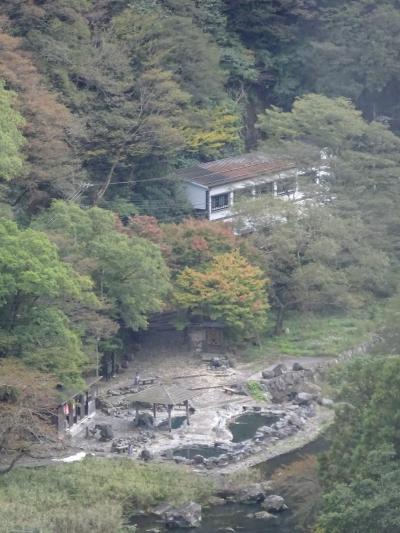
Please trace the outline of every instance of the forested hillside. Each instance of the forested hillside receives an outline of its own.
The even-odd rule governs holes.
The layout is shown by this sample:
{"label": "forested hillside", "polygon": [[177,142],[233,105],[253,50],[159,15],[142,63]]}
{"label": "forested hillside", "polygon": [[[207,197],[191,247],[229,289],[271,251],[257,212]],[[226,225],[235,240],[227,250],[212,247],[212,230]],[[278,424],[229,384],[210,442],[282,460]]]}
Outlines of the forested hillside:
{"label": "forested hillside", "polygon": [[[395,95],[398,84],[397,43],[400,20],[395,1],[386,1],[377,6],[365,0],[354,2],[299,0],[292,1],[150,0],[130,2],[123,0],[4,0],[0,7],[0,132],[2,143],[0,154],[2,233],[2,263],[5,269],[1,305],[1,354],[22,357],[37,367],[74,381],[96,353],[123,349],[118,330],[146,328],[149,314],[162,309],[166,301],[187,313],[203,313],[235,323],[234,329],[257,335],[265,329],[267,301],[256,303],[260,286],[268,288],[270,303],[277,312],[275,331],[281,334],[287,310],[338,311],[360,308],[373,298],[386,298],[394,291],[399,247],[397,206],[399,161],[398,110]],[[240,152],[256,147],[291,156],[304,171],[304,188],[320,202],[306,213],[287,210],[287,222],[276,224],[263,217],[263,210],[283,209],[264,202],[240,207],[242,215],[253,220],[256,233],[244,241],[216,224],[182,220],[193,215],[174,169]],[[249,311],[260,313],[259,321],[242,320],[235,309],[222,310],[221,298],[214,303],[207,288],[221,269],[265,279],[262,285],[248,285]],[[317,189],[310,169],[320,168],[322,151],[329,158],[330,172]],[[234,286],[229,288],[233,305],[239,294]],[[22,270],[34,258],[29,274]],[[199,293],[191,293],[195,278]]]}
{"label": "forested hillside", "polygon": [[16,144],[25,163],[23,173],[16,158],[13,166],[14,182],[3,190],[2,196],[22,216],[47,206],[52,198],[70,198],[79,193],[86,204],[102,204],[124,214],[142,212],[164,218],[182,216],[188,207],[175,179],[155,181],[176,168],[196,160],[216,158],[255,146],[258,136],[254,126],[257,114],[272,103],[288,110],[295,97],[310,92],[349,97],[368,119],[380,119],[398,128],[399,113],[396,95],[400,84],[397,57],[400,18],[396,1],[385,0],[377,5],[366,0],[353,2],[301,0],[259,1],[197,0],[137,1],[54,0],[48,1],[4,0],[1,5],[1,44],[0,75],[8,89],[18,93],[14,108],[25,119],[24,146]]}
{"label": "forested hillside", "polygon": [[[286,321],[304,315],[368,319],[380,334],[387,326],[386,306],[395,317],[399,307],[398,290],[400,247],[400,136],[400,0],[392,0],[100,0],[0,0],[0,360],[8,360],[3,372],[20,376],[25,367],[28,384],[45,375],[63,392],[81,388],[85,375],[95,375],[106,358],[124,359],[131,350],[134,333],[147,328],[151,315],[164,310],[176,312],[181,328],[194,316],[224,322],[230,345],[245,347],[291,332]],[[354,405],[353,415],[338,415],[346,434],[342,445],[337,441],[325,465],[326,510],[318,525],[323,532],[363,531],[351,526],[362,515],[368,519],[370,510],[360,503],[357,516],[342,514],[339,526],[336,508],[345,507],[345,497],[359,498],[367,483],[368,499],[382,480],[395,487],[398,482],[398,429],[388,421],[397,404],[391,395],[384,406],[380,402],[385,387],[397,387],[395,359],[382,363],[370,362],[344,370],[336,380],[342,400]],[[198,219],[187,199],[178,170],[195,164],[244,153],[256,148],[295,161],[307,200],[301,205],[270,198],[239,202],[232,225]],[[398,531],[398,518],[386,522],[376,519],[378,531]],[[9,448],[25,449],[26,439],[17,432]],[[346,473],[340,446],[355,449],[347,457],[351,469]],[[363,393],[363,388],[373,374],[377,382]],[[7,405],[7,421],[19,414]],[[379,434],[380,415],[386,425]],[[0,463],[3,451],[0,429]]]}

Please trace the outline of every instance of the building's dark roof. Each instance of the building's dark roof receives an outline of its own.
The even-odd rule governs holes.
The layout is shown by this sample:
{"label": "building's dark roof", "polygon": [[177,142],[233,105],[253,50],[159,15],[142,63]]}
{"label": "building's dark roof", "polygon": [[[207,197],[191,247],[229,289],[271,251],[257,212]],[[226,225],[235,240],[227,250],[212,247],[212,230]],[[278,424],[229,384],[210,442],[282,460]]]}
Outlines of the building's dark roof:
{"label": "building's dark roof", "polygon": [[217,328],[222,329],[226,327],[224,323],[216,321],[211,320],[207,320],[201,321],[192,320],[188,327],[210,328]]}
{"label": "building's dark roof", "polygon": [[200,163],[196,166],[181,170],[177,173],[183,180],[191,182],[207,187],[213,187],[244,180],[248,180],[258,178],[265,176],[272,176],[280,172],[296,168],[294,162],[287,160],[272,158],[260,153],[250,153],[250,154],[213,161],[206,163]]}
{"label": "building's dark roof", "polygon": [[174,405],[181,404],[186,401],[191,399],[193,396],[193,392],[183,388],[176,384],[156,384],[144,390],[132,395],[131,399],[134,404],[138,402],[142,403],[166,405]]}
{"label": "building's dark roof", "polygon": [[[150,316],[148,326],[145,332],[148,332],[153,330],[160,331],[177,331],[177,324],[179,321],[179,315],[177,311],[164,311],[159,313],[155,313]],[[219,321],[209,320],[204,320],[200,317],[194,317],[190,317],[190,321],[187,325],[188,327],[193,326],[211,328],[209,327],[222,328],[226,325]]]}
{"label": "building's dark roof", "polygon": [[76,395],[84,393],[89,390],[92,386],[97,384],[102,380],[102,376],[97,377],[88,377],[84,378],[85,385],[80,388],[71,388],[65,389],[61,387],[60,390],[61,402],[58,404],[61,405],[73,399]]}

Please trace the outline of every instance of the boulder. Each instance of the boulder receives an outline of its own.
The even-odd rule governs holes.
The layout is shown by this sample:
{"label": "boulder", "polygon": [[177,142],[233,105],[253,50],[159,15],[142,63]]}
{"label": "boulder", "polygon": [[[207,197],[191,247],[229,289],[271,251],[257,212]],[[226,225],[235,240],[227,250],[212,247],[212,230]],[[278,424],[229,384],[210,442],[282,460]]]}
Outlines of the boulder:
{"label": "boulder", "polygon": [[113,427],[109,424],[96,424],[95,429],[99,430],[100,432],[100,436],[101,440],[105,441],[112,440],[114,436],[112,428]]}
{"label": "boulder", "polygon": [[203,464],[205,463],[205,459],[202,455],[198,454],[194,456],[192,460],[193,460],[194,464]]}
{"label": "boulder", "polygon": [[96,404],[96,409],[103,411],[106,414],[108,414],[108,410],[112,409],[113,407],[113,405],[102,397],[97,397],[95,402]]}
{"label": "boulder", "polygon": [[261,511],[259,512],[254,513],[254,518],[260,520],[268,520],[277,517],[266,511]]}
{"label": "boulder", "polygon": [[201,505],[194,502],[189,502],[180,507],[172,508],[167,510],[164,514],[163,518],[165,522],[167,528],[186,528],[188,529],[198,527],[201,525],[202,515],[202,510]]}
{"label": "boulder", "polygon": [[258,433],[263,436],[275,436],[277,432],[277,430],[276,429],[269,426],[263,426],[259,428],[257,432]]}
{"label": "boulder", "polygon": [[216,492],[216,496],[225,500],[227,499],[231,499],[235,497],[237,495],[238,491],[232,488],[224,488]]}
{"label": "boulder", "polygon": [[273,379],[275,376],[272,370],[265,370],[260,374],[262,374],[262,378],[267,380],[269,379]]}
{"label": "boulder", "polygon": [[294,371],[298,371],[305,370],[305,369],[300,363],[296,362],[294,364],[293,362],[292,369]]}
{"label": "boulder", "polygon": [[174,459],[175,463],[180,464],[192,464],[192,461],[189,459],[182,456],[174,456]]}
{"label": "boulder", "polygon": [[216,456],[217,464],[221,465],[225,465],[229,461],[229,457],[226,453],[221,455],[217,457]]}
{"label": "boulder", "polygon": [[305,423],[304,419],[301,418],[301,417],[294,413],[291,413],[287,418],[288,424],[291,425],[292,425],[299,429],[303,427]]}
{"label": "boulder", "polygon": [[225,499],[220,497],[215,496],[211,496],[208,500],[209,505],[216,506],[223,505],[227,503]]}
{"label": "boulder", "polygon": [[261,504],[264,509],[269,512],[280,512],[284,511],[288,509],[287,505],[285,503],[284,498],[278,495],[268,495]]}
{"label": "boulder", "polygon": [[263,502],[266,496],[264,488],[261,483],[257,483],[251,486],[241,489],[240,492],[236,495],[235,500],[239,503],[250,504]]}
{"label": "boulder", "polygon": [[152,453],[147,449],[145,447],[140,453],[139,457],[146,462],[152,459],[153,457]]}
{"label": "boulder", "polygon": [[261,481],[259,484],[263,491],[266,492],[270,492],[272,488],[273,484],[273,482],[269,480],[267,481]]}
{"label": "boulder", "polygon": [[287,366],[281,363],[273,367],[272,371],[274,377],[277,377],[281,375],[287,371]]}
{"label": "boulder", "polygon": [[334,401],[332,399],[326,398],[321,398],[318,403],[323,406],[326,407],[330,407],[330,408],[334,406]]}
{"label": "boulder", "polygon": [[229,385],[229,388],[237,394],[239,395],[248,396],[249,394],[248,390],[245,383],[234,383]]}
{"label": "boulder", "polygon": [[154,420],[153,416],[148,413],[138,413],[135,417],[133,423],[135,427],[139,427],[152,428],[154,425]]}
{"label": "boulder", "polygon": [[213,357],[210,362],[210,367],[216,369],[216,368],[220,368],[223,366],[223,362],[222,362],[221,358],[217,357]]}
{"label": "boulder", "polygon": [[314,383],[313,382],[305,381],[302,387],[296,392],[306,392],[314,395],[315,399],[317,399],[321,397],[321,387]]}
{"label": "boulder", "polygon": [[107,395],[110,396],[117,396],[121,395],[121,391],[117,390],[114,390],[110,389],[107,391]]}
{"label": "boulder", "polygon": [[310,393],[303,392],[299,392],[296,397],[296,403],[298,403],[300,405],[310,405],[314,398],[314,395]]}
{"label": "boulder", "polygon": [[162,454],[162,456],[169,460],[172,460],[174,458],[173,451],[172,449],[167,449],[169,450],[165,450]]}

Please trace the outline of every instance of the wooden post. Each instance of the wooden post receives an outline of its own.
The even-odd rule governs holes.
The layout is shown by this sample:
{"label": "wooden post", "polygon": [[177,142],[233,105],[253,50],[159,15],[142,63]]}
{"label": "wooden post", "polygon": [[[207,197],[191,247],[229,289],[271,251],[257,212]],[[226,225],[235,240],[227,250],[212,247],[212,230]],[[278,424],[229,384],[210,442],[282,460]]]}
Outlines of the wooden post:
{"label": "wooden post", "polygon": [[156,405],[154,402],[153,406],[153,410],[154,420],[156,417]]}
{"label": "wooden post", "polygon": [[172,424],[171,415],[173,407],[173,405],[168,405],[168,424],[169,432],[173,431],[172,430]]}
{"label": "wooden post", "polygon": [[187,399],[185,402],[186,412],[187,423],[188,427],[190,425],[189,408],[189,402]]}

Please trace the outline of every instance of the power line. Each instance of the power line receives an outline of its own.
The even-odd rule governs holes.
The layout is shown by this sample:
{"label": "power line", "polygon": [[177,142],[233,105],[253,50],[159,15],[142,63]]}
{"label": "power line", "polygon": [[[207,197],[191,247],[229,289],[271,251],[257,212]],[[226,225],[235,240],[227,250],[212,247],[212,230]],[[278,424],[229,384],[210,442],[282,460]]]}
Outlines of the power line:
{"label": "power line", "polygon": [[[235,177],[235,181],[239,178],[245,177],[247,170],[253,166],[260,165],[260,163],[250,163],[246,164],[242,164],[223,170],[207,170],[206,168],[200,167],[202,170],[202,174],[200,175],[191,176],[187,179],[191,181],[213,175],[220,175],[237,170],[243,169],[245,173],[239,174]],[[182,178],[185,176],[179,176],[187,170],[199,167],[201,163],[190,167],[179,169],[174,173],[165,176],[140,180],[132,180],[120,182],[113,182],[109,184],[109,186],[114,185],[136,183],[145,183],[155,181],[167,181],[171,180],[173,181],[180,177]],[[289,170],[295,166],[291,165],[284,169],[274,168],[270,169],[270,172]],[[220,184],[225,178],[216,179],[214,184]],[[257,176],[253,177],[257,179]]]}
{"label": "power line", "polygon": [[[72,193],[69,197],[65,198],[65,201],[68,203],[79,199],[82,195],[84,190],[85,190],[93,186],[94,185],[86,182],[82,182],[77,190]],[[48,226],[51,226],[57,218],[57,214],[56,214],[47,222]]]}

